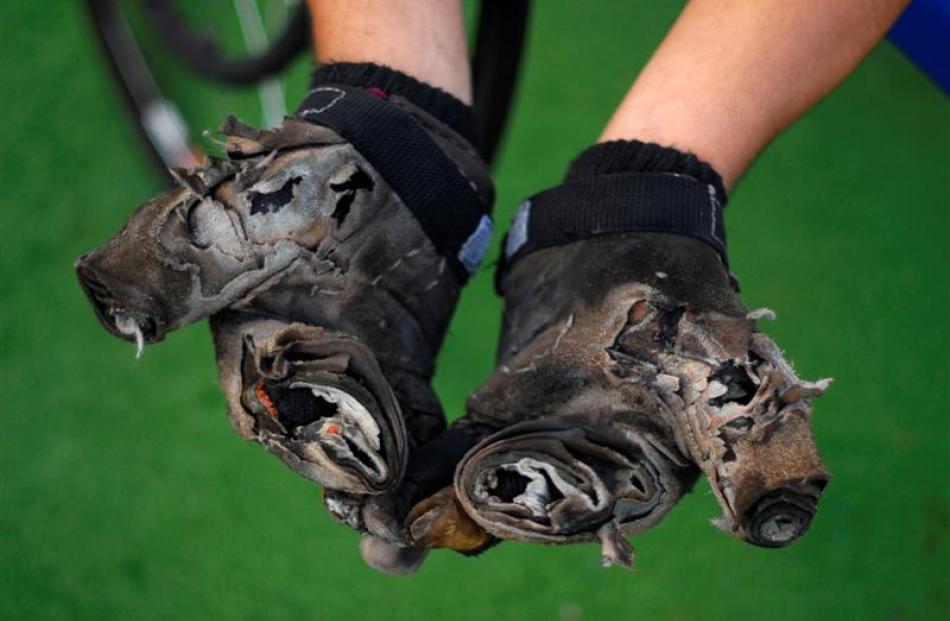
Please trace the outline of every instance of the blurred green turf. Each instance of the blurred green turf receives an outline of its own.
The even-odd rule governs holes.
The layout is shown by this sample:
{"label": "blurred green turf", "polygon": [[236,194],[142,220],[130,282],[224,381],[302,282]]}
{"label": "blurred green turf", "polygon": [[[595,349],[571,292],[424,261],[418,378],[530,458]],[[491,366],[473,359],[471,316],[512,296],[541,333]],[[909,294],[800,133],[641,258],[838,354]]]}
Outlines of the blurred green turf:
{"label": "blurred green turf", "polygon": [[[770,148],[738,187],[728,210],[732,256],[748,304],[774,307],[781,320],[768,327],[807,378],[835,376],[835,387],[816,407],[816,433],[834,478],[811,533],[794,547],[778,551],[753,548],[720,534],[708,524],[717,507],[702,483],[659,528],[635,539],[640,553],[636,572],[602,571],[596,546],[557,548],[506,544],[475,560],[440,552],[412,579],[380,576],[361,565],[354,534],[332,524],[321,508],[318,490],[230,431],[217,385],[205,325],[181,330],[134,362],[132,348],[106,335],[91,314],[70,270],[75,257],[106,239],[135,205],[158,188],[122,115],[77,3],[5,2],[0,9],[2,248],[0,255],[0,364],[3,426],[0,438],[0,610],[2,619],[506,619],[947,619],[950,517],[947,328],[950,209],[950,111],[946,97],[889,44],[882,44],[843,86]],[[506,223],[519,199],[557,181],[569,159],[591,141],[676,14],[676,3],[582,3],[547,0],[537,3],[522,88],[497,174],[499,222]],[[441,359],[437,384],[448,411],[457,416],[467,393],[490,372],[499,309],[487,269],[469,286]],[[253,98],[216,88],[191,95],[213,124],[227,112],[253,109]],[[288,78],[298,93],[305,87],[305,61]]]}

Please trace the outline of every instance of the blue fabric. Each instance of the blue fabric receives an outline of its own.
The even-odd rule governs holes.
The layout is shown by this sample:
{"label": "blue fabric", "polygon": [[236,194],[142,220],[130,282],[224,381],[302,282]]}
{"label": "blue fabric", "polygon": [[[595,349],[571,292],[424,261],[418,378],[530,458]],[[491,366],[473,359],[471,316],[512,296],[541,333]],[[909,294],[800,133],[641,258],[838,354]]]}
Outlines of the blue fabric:
{"label": "blue fabric", "polygon": [[940,85],[945,92],[950,92],[950,0],[915,0],[909,6],[892,28],[888,37],[897,45],[925,72]]}

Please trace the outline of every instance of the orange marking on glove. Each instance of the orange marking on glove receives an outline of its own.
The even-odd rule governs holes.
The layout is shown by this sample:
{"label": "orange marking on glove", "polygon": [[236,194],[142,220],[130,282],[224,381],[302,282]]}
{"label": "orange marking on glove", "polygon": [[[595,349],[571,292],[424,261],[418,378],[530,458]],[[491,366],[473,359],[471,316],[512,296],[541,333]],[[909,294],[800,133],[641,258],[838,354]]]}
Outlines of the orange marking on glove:
{"label": "orange marking on glove", "polygon": [[278,411],[270,397],[266,392],[264,388],[264,381],[262,380],[255,385],[254,392],[255,396],[260,402],[262,404],[269,415],[275,418],[278,416]]}
{"label": "orange marking on glove", "polygon": [[336,435],[340,435],[341,431],[340,427],[336,424],[330,423],[325,428],[325,432],[329,434]]}

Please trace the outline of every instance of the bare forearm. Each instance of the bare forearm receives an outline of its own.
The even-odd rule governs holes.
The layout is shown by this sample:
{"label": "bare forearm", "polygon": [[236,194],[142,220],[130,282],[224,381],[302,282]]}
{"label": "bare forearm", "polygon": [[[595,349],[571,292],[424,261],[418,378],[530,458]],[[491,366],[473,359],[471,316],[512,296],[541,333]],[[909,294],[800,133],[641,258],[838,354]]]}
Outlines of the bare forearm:
{"label": "bare forearm", "polygon": [[463,16],[460,4],[457,0],[308,0],[312,17],[316,54],[319,61],[373,62],[399,70],[431,85],[447,91],[466,103],[471,103],[471,90]]}
{"label": "bare forearm", "polygon": [[723,175],[727,188],[734,184],[757,154],[781,131],[796,120],[847,76],[881,38],[910,0],[691,0],[640,76],[601,136],[601,140],[638,139],[690,150],[713,165]]}

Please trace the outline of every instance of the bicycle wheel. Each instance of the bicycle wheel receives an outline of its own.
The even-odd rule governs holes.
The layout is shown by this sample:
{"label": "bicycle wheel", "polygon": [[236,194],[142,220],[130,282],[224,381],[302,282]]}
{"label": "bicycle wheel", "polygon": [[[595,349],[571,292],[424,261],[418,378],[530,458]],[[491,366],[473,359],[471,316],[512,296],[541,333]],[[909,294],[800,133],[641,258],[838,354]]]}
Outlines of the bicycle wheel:
{"label": "bicycle wheel", "polygon": [[[214,146],[201,139],[203,131],[216,126],[224,111],[234,112],[250,122],[268,126],[278,123],[286,113],[284,82],[288,75],[277,76],[296,62],[297,81],[303,85],[298,94],[302,97],[309,65],[300,53],[309,48],[309,27],[303,3],[247,0],[234,0],[229,6],[219,2],[195,2],[178,4],[165,0],[148,0],[140,3],[129,0],[86,0],[86,4],[102,53],[118,86],[123,104],[157,171],[170,181],[167,168],[196,166],[209,148],[214,153]],[[213,24],[214,28],[195,29],[188,24]]]}
{"label": "bicycle wheel", "polygon": [[[215,126],[224,112],[234,113],[249,122],[269,126],[277,124],[287,112],[286,102],[302,98],[308,82],[306,75],[310,69],[310,25],[305,3],[300,0],[232,0],[231,5],[217,1],[183,3],[172,0],[86,0],[91,20],[108,65],[120,89],[123,102],[158,171],[170,180],[167,168],[195,166],[204,155],[201,131]],[[515,88],[530,4],[529,0],[481,0],[473,62],[475,109],[483,121],[476,145],[488,162],[492,160],[502,135]]]}

